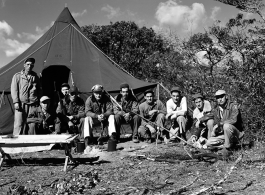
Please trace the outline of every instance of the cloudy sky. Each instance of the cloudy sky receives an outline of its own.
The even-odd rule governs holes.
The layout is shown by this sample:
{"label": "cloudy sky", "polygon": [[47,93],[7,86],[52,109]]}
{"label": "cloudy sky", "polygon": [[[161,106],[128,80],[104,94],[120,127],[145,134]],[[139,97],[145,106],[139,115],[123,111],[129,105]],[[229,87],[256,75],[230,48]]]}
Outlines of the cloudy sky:
{"label": "cloudy sky", "polygon": [[[169,28],[175,31],[181,37],[185,37],[189,36],[193,33],[202,32],[216,20],[220,20],[225,23],[232,17],[236,16],[239,10],[230,6],[222,4],[213,0],[149,0],[0,0],[0,68],[11,61],[26,49],[48,30],[66,5],[69,9],[80,26],[92,24],[104,25],[109,23],[110,21],[114,22],[124,20],[134,21],[140,26],[152,27],[156,30]],[[254,17],[250,13],[244,17]]]}

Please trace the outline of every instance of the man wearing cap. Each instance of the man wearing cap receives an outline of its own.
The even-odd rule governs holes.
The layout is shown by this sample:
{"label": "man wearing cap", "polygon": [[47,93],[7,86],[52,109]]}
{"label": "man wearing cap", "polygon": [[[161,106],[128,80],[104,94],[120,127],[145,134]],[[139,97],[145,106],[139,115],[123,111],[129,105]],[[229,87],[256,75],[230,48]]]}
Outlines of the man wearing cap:
{"label": "man wearing cap", "polygon": [[[148,120],[146,120],[142,119],[142,121],[141,125],[138,130],[139,134],[142,138],[146,139],[146,141],[151,142],[151,139],[155,139],[157,133],[161,133],[164,138],[165,138],[165,133],[164,135],[163,129],[165,121],[166,109],[165,105],[159,100],[154,99],[154,93],[152,90],[148,90],[144,93],[145,97],[144,97],[146,101],[140,104],[139,107],[140,115],[146,119]],[[158,138],[157,142],[161,142],[160,138],[159,140]],[[151,121],[152,123],[148,122]],[[156,125],[152,124],[155,123]],[[161,130],[162,132],[159,131]]]}
{"label": "man wearing cap", "polygon": [[214,125],[211,137],[207,142],[206,145],[208,146],[215,145],[219,145],[223,144],[223,148],[222,152],[225,156],[230,154],[230,149],[242,138],[243,134],[243,125],[240,111],[236,103],[233,102],[229,100],[227,95],[225,91],[223,90],[218,90],[215,94],[218,106],[213,110],[214,116]]}
{"label": "man wearing cap", "polygon": [[70,87],[68,83],[63,83],[61,86],[61,91],[63,95],[64,99],[69,93],[69,91]]}
{"label": "man wearing cap", "polygon": [[31,109],[27,119],[27,121],[29,128],[28,134],[47,134],[56,133],[55,131],[55,127],[59,122],[58,118],[56,113],[50,109],[50,98],[47,96],[43,96],[40,100],[40,105],[39,107],[35,107],[32,109]]}
{"label": "man wearing cap", "polygon": [[194,131],[190,139],[192,143],[195,143],[200,137],[208,139],[212,136],[211,135],[213,128],[214,121],[213,119],[214,117],[212,113],[211,112],[212,110],[210,102],[204,99],[204,97],[202,94],[198,93],[199,94],[194,94],[192,97],[196,107],[193,112],[194,130]]}
{"label": "man wearing cap", "polygon": [[[113,106],[108,96],[104,93],[102,85],[96,84],[91,89],[93,94],[87,98],[85,105],[85,113],[86,115],[83,136],[85,139],[86,151],[89,150],[89,145],[93,144],[91,138],[93,137],[93,133],[92,130],[95,125],[100,125],[101,123],[102,131],[107,125],[109,132],[109,136],[116,136],[115,124],[113,112]],[[101,136],[98,140],[98,144],[102,144],[102,138]]]}
{"label": "man wearing cap", "polygon": [[138,129],[140,125],[141,121],[141,118],[137,115],[135,113],[139,114],[138,113],[139,111],[138,107],[138,103],[135,97],[132,93],[127,83],[122,83],[120,86],[120,94],[115,97],[115,99],[119,105],[114,104],[115,124],[117,133],[118,132],[120,132],[121,124],[124,123],[129,123],[133,131],[133,140],[134,144],[139,142],[138,135]]}
{"label": "man wearing cap", "polygon": [[22,71],[15,74],[12,79],[11,86],[11,95],[13,102],[15,110],[14,119],[14,127],[13,134],[16,135],[23,134],[27,134],[27,123],[26,125],[28,113],[31,109],[32,108],[38,106],[39,102],[39,98],[41,97],[41,87],[39,78],[37,74],[33,71],[32,70],[34,66],[35,62],[35,58],[29,58],[25,60],[24,64],[24,68]]}
{"label": "man wearing cap", "polygon": [[[66,93],[66,98],[62,99],[62,106],[60,102],[59,101],[56,111],[60,120],[60,126],[57,127],[56,130],[57,133],[66,132],[73,133],[77,133],[77,129],[79,133],[81,133],[83,128],[85,113],[85,106],[84,102],[78,95],[78,91],[77,87],[74,86],[70,88],[68,95]],[[66,109],[64,114],[62,107]]]}
{"label": "man wearing cap", "polygon": [[172,126],[170,130],[170,140],[174,141],[176,139],[176,135],[182,137],[182,139],[186,140],[186,134],[187,114],[187,110],[188,112],[187,104],[187,100],[185,96],[182,96],[181,91],[179,87],[173,87],[171,90],[171,99],[168,100],[166,104],[167,110],[167,112],[166,119],[170,119],[172,123]]}

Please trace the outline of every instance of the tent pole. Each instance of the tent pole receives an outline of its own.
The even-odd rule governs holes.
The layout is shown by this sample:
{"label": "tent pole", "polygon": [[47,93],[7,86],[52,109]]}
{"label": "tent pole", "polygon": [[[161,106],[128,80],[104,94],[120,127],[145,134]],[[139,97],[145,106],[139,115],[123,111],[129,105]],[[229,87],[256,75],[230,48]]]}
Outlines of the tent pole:
{"label": "tent pole", "polygon": [[164,84],[160,83],[158,84],[167,92],[171,95],[170,91],[164,86],[162,85]]}
{"label": "tent pole", "polygon": [[3,103],[4,104],[5,104],[4,99],[4,89],[0,98],[0,109]]}
{"label": "tent pole", "polygon": [[157,99],[160,100],[160,95],[159,97],[160,93],[159,88],[159,82],[157,85]]}

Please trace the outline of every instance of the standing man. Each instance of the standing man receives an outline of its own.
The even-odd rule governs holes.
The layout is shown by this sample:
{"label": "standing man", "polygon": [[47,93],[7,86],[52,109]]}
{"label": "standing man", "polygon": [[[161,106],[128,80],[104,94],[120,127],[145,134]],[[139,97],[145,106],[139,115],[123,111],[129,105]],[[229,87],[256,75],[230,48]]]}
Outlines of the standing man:
{"label": "standing man", "polygon": [[32,70],[34,66],[35,62],[35,58],[29,58],[25,60],[24,65],[24,70],[15,74],[12,79],[11,86],[11,94],[15,110],[14,121],[14,127],[13,134],[15,135],[24,134],[28,134],[26,124],[28,114],[31,108],[38,106],[40,95],[41,97],[41,90],[40,81],[38,76],[37,73],[33,72]]}
{"label": "standing man", "polygon": [[[74,133],[78,132],[81,133],[83,128],[85,113],[85,105],[83,100],[79,97],[78,96],[78,91],[77,87],[73,86],[69,91],[69,92],[66,98],[62,99],[62,105],[59,101],[56,111],[60,120],[60,124],[56,126],[56,133],[67,132]],[[64,108],[64,113],[63,111]]]}
{"label": "standing man", "polygon": [[166,104],[167,108],[167,112],[166,119],[170,119],[172,123],[172,126],[170,130],[170,140],[175,140],[176,138],[176,134],[180,135],[182,139],[186,140],[186,129],[187,119],[186,115],[188,110],[187,109],[187,101],[186,97],[181,95],[181,91],[179,87],[173,87],[171,90],[171,99],[168,100]]}
{"label": "standing man", "polygon": [[223,90],[218,90],[215,94],[215,95],[218,105],[214,111],[213,110],[214,116],[214,125],[211,137],[207,142],[206,145],[208,146],[215,145],[219,145],[223,144],[223,148],[221,152],[222,153],[224,157],[228,157],[231,153],[231,149],[243,136],[244,135],[243,130],[243,124],[240,111],[236,103],[231,102],[228,98],[226,92]]}
{"label": "standing man", "polygon": [[55,126],[59,121],[58,117],[57,119],[57,114],[51,109],[50,108],[50,98],[47,96],[43,96],[40,100],[40,106],[32,109],[31,110],[28,116],[27,121],[29,128],[28,134],[47,134],[56,133],[55,130]]}
{"label": "standing man", "polygon": [[120,85],[120,94],[115,97],[116,102],[123,108],[121,109],[118,105],[114,105],[115,123],[117,133],[118,132],[120,132],[121,124],[124,123],[129,123],[133,131],[133,140],[134,144],[139,142],[138,135],[138,129],[140,125],[141,122],[141,118],[137,115],[135,113],[139,114],[138,113],[139,111],[138,107],[138,103],[136,99],[131,92],[128,83],[124,83]]}
{"label": "standing man", "polygon": [[[113,106],[109,98],[103,91],[103,86],[98,84],[96,84],[91,89],[93,94],[87,98],[85,105],[85,113],[86,115],[83,136],[85,139],[85,143],[86,147],[89,150],[88,146],[92,144],[91,138],[93,137],[93,131],[92,133],[93,127],[96,125],[100,125],[100,123],[103,131],[104,127],[108,126],[108,132],[109,136],[112,136],[116,138],[117,133],[116,132],[115,128],[115,124],[113,112]],[[103,144],[102,141],[102,135],[98,140],[99,145]],[[86,150],[88,153],[87,149]]]}
{"label": "standing man", "polygon": [[[153,124],[143,119],[142,120],[141,126],[139,127],[138,131],[141,137],[146,139],[146,141],[151,142],[151,138],[154,139],[156,138],[156,134],[161,132],[160,131],[164,126],[165,121],[166,109],[163,103],[159,100],[154,99],[154,93],[152,90],[148,90],[144,92],[145,98],[146,101],[140,104],[139,107],[140,115],[145,118],[156,124],[156,125]],[[164,136],[165,141],[167,141],[164,132],[162,134],[163,138]],[[160,140],[156,140],[160,142],[162,141]]]}
{"label": "standing man", "polygon": [[198,140],[201,136],[207,139],[208,139],[211,137],[212,129],[213,131],[214,118],[213,114],[211,112],[212,110],[211,105],[209,101],[205,100],[202,94],[198,93],[198,94],[193,95],[193,100],[196,106],[196,107],[193,112],[194,130],[193,134],[191,137],[191,139],[193,143]]}

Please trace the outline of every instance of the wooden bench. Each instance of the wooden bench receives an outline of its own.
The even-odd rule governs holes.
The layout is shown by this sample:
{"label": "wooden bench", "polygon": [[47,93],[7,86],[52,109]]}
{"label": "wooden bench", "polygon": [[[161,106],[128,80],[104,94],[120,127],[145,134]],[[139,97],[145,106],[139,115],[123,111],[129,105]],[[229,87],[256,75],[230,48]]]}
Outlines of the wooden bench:
{"label": "wooden bench", "polygon": [[63,170],[65,171],[67,170],[67,166],[69,159],[73,162],[76,163],[71,154],[71,149],[70,144],[76,139],[78,135],[64,134],[57,135],[55,134],[51,134],[49,135],[29,135],[7,136],[0,136],[0,154],[1,152],[0,161],[0,169],[5,157],[6,157],[11,160],[10,154],[13,154],[24,153],[41,151],[50,150],[55,144],[60,143],[58,144],[63,144],[65,151],[66,159],[65,157],[65,162]]}

